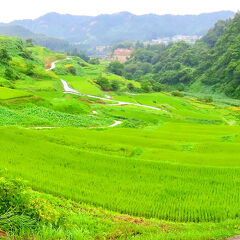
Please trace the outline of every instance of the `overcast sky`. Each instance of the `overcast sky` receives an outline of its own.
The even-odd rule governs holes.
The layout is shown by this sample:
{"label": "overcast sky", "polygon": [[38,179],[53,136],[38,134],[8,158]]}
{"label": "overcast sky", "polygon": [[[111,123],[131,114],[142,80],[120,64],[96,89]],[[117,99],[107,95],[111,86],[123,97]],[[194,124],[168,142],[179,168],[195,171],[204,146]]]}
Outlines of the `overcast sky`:
{"label": "overcast sky", "polygon": [[7,0],[2,0],[0,8],[0,22],[7,22],[18,19],[36,18],[49,12],[67,13],[77,15],[90,15],[92,16],[104,13],[113,13],[123,11],[128,11],[138,15],[141,14],[151,13],[162,14],[196,14],[224,10],[231,10],[235,12],[240,10],[239,0],[229,0],[225,1],[221,0],[147,0],[145,1],[139,0],[66,0]]}

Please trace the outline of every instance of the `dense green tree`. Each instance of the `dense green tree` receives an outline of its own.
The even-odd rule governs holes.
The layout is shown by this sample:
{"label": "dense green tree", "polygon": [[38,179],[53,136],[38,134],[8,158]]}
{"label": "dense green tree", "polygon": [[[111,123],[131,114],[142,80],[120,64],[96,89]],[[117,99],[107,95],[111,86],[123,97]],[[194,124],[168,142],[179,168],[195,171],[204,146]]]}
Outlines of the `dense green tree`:
{"label": "dense green tree", "polygon": [[[213,93],[214,91],[223,92],[229,96],[240,97],[240,21],[240,13],[237,13],[234,18],[224,21],[218,21],[215,25],[203,38],[192,45],[182,41],[165,45],[138,44],[129,60],[125,63],[124,76],[128,79],[133,79],[142,82],[142,90],[146,92],[153,90],[158,92],[161,88],[159,84],[164,84],[165,89],[178,89],[182,91],[187,87],[190,87],[197,80],[200,89],[206,89],[205,84]],[[152,89],[148,88],[150,83]]]}
{"label": "dense green tree", "polygon": [[122,76],[124,73],[124,65],[118,61],[113,61],[115,62],[111,62],[107,68],[107,70],[115,74]]}
{"label": "dense green tree", "polygon": [[220,20],[219,20],[212,29],[210,29],[206,35],[202,38],[202,41],[206,43],[210,48],[213,48],[220,37],[224,34],[225,30],[226,27],[230,24],[230,20],[224,20],[226,21]]}
{"label": "dense green tree", "polygon": [[137,64],[133,63],[129,63],[131,64],[127,64],[125,67],[125,72],[128,74],[130,74],[134,75],[138,68]]}
{"label": "dense green tree", "polygon": [[6,49],[2,48],[1,50],[0,48],[0,64],[3,65],[9,65],[9,60],[10,62],[11,58]]}
{"label": "dense green tree", "polygon": [[141,68],[142,71],[144,75],[152,72],[152,64],[148,63],[144,62],[146,63],[142,63],[140,68]]}

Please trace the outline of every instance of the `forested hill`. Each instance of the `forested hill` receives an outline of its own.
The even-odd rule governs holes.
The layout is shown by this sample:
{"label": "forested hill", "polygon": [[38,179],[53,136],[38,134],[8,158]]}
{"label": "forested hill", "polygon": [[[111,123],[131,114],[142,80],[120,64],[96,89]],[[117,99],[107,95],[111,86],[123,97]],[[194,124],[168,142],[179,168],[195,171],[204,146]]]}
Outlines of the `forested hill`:
{"label": "forested hill", "polygon": [[107,45],[121,42],[126,40],[135,41],[139,40],[143,41],[155,39],[161,37],[169,37],[180,34],[183,35],[197,35],[202,36],[220,19],[224,20],[233,17],[234,13],[229,11],[218,12],[198,15],[187,15],[183,16],[165,15],[158,15],[150,14],[138,16],[128,12],[124,12],[108,15],[100,15],[95,17],[85,16],[79,16],[65,15],[54,13],[50,13],[34,20],[25,20],[15,21],[10,24],[23,26],[35,33],[38,33],[53,37],[60,38],[73,42],[87,43],[91,45]]}
{"label": "forested hill", "polygon": [[71,47],[68,41],[51,37],[41,34],[36,34],[26,28],[22,26],[16,25],[0,25],[0,35],[8,37],[18,37],[24,39],[32,39],[34,44],[42,46],[51,49],[52,51],[61,52],[65,52],[69,49],[71,48]]}
{"label": "forested hill", "polygon": [[214,28],[210,29],[208,33],[199,41],[194,45],[190,45],[184,42],[180,42],[166,46],[164,45],[152,45],[144,46],[139,44],[133,53],[131,59],[125,64],[123,73],[127,78],[145,82],[145,85],[150,87],[145,88],[150,91],[152,86],[156,90],[168,87],[180,90],[189,89],[197,91],[201,91],[206,90],[210,92],[221,92],[233,97],[240,98],[240,15],[238,12],[232,20],[222,21],[217,22]]}

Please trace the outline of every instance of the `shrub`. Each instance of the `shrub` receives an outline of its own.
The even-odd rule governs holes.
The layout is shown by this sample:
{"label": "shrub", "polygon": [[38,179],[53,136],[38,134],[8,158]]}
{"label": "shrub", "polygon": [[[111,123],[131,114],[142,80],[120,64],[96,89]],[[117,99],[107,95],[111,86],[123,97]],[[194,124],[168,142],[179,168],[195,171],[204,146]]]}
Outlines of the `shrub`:
{"label": "shrub", "polygon": [[198,99],[201,101],[206,103],[210,103],[214,101],[213,100],[212,96],[205,96],[201,98]]}
{"label": "shrub", "polygon": [[111,84],[111,90],[114,91],[118,91],[120,89],[120,85],[118,80],[113,80]]}
{"label": "shrub", "polygon": [[152,91],[152,86],[150,82],[146,80],[142,82],[141,85],[141,90],[142,88],[143,92],[147,92],[145,93],[150,92]]}
{"label": "shrub", "polygon": [[28,190],[27,189],[23,181],[17,180],[8,180],[4,177],[0,177],[0,214],[2,214],[10,210],[13,210],[18,213],[25,211],[29,208],[30,204],[30,197],[26,190]]}
{"label": "shrub", "polygon": [[102,90],[109,90],[111,88],[109,80],[103,77],[99,77],[97,80],[97,84],[101,87]]}
{"label": "shrub", "polygon": [[10,62],[11,58],[6,49],[0,49],[0,64],[5,65],[9,65],[9,60]]}
{"label": "shrub", "polygon": [[170,94],[173,96],[180,97],[184,97],[184,94],[181,92],[177,90],[175,91],[174,91]]}
{"label": "shrub", "polygon": [[73,75],[76,75],[77,74],[76,69],[74,66],[70,66],[69,68],[68,66],[68,72]]}
{"label": "shrub", "polygon": [[20,78],[17,72],[15,72],[11,67],[10,69],[9,67],[5,69],[4,76],[6,79],[13,81],[18,80]]}
{"label": "shrub", "polygon": [[134,91],[135,89],[135,85],[134,87],[133,83],[129,83],[128,82],[127,87],[130,91]]}
{"label": "shrub", "polygon": [[186,86],[182,83],[180,83],[177,88],[178,91],[184,91],[185,87]]}
{"label": "shrub", "polygon": [[158,82],[154,82],[152,87],[153,89],[153,91],[158,92],[163,91],[164,87],[164,85]]}
{"label": "shrub", "polygon": [[89,60],[89,64],[98,65],[100,64],[100,60],[97,58],[92,58]]}
{"label": "shrub", "polygon": [[30,76],[34,76],[34,70],[35,66],[34,65],[30,63],[30,65],[28,62],[26,70],[26,75]]}
{"label": "shrub", "polygon": [[19,233],[23,230],[29,232],[31,232],[39,226],[40,222],[45,223],[50,223],[57,226],[61,217],[60,213],[53,208],[45,199],[40,198],[38,193],[34,193],[27,187],[23,181],[19,180],[10,180],[4,177],[0,177],[0,229],[7,232]]}

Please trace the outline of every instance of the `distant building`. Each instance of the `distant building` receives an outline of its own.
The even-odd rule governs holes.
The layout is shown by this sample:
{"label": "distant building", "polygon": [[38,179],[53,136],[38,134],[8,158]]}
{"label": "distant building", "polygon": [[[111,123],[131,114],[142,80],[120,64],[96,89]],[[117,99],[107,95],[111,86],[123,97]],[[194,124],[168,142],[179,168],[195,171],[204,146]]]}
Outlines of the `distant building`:
{"label": "distant building", "polygon": [[192,36],[180,35],[174,35],[176,36],[166,38],[154,39],[150,42],[153,44],[164,44],[166,45],[172,42],[185,41],[189,43],[194,43],[198,40],[202,38],[201,37],[196,35]]}
{"label": "distant building", "polygon": [[118,61],[122,63],[126,62],[130,57],[133,51],[133,49],[129,49],[119,48],[115,50],[114,49],[113,56],[114,57],[112,57],[114,61]]}

